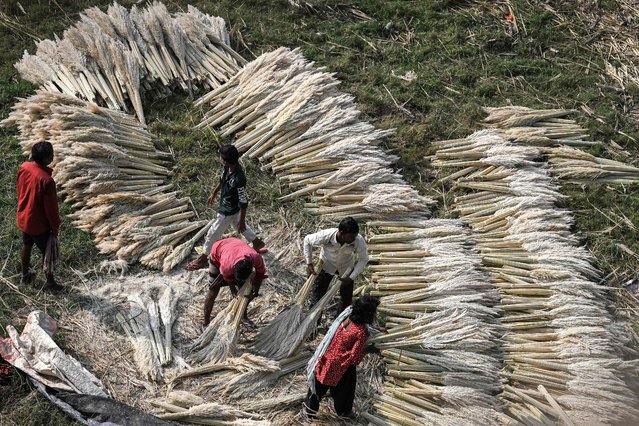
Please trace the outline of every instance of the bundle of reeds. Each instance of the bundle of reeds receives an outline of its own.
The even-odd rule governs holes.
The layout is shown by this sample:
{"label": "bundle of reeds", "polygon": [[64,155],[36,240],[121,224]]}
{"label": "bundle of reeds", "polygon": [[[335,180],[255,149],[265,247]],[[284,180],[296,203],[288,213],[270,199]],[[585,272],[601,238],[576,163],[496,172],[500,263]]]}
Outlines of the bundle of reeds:
{"label": "bundle of reeds", "polygon": [[[99,107],[64,94],[40,90],[35,95],[19,101],[10,115],[1,125],[17,126],[20,131],[21,146],[25,154],[29,153],[33,144],[42,140],[49,140],[54,148],[53,176],[66,199],[76,210],[71,216],[76,227],[94,234],[97,247],[102,253],[112,255],[116,260],[131,263],[138,261],[153,268],[169,270],[188,256],[197,240],[205,230],[201,229],[207,222],[190,220],[195,216],[188,199],[178,197],[176,192],[170,192],[172,185],[168,183],[170,154],[155,149],[152,135],[134,118],[121,112]],[[199,233],[193,238],[178,246],[184,238],[199,229]]]}
{"label": "bundle of reeds", "polygon": [[[551,175],[559,180],[577,183],[587,183],[591,182],[627,184],[639,181],[639,168],[618,161],[596,157],[576,148],[598,145],[601,143],[587,140],[588,132],[574,120],[566,117],[576,112],[572,110],[537,110],[521,107],[505,107],[501,108],[484,108],[489,114],[484,122],[495,129],[478,132],[467,138],[432,143],[438,149],[433,158],[433,165],[440,167],[453,167],[462,169],[448,177],[454,180],[478,171],[484,166],[505,167],[521,166],[521,156],[527,156],[530,165],[542,158],[549,163]],[[510,144],[501,143],[500,140],[508,140]]]}
{"label": "bundle of reeds", "polygon": [[270,360],[259,356],[248,353],[245,353],[238,357],[228,357],[222,361],[210,363],[189,369],[180,373],[173,378],[173,381],[176,381],[191,377],[213,373],[229,371],[244,373],[251,373],[259,371],[274,371],[280,368],[279,364],[275,361]]}
{"label": "bundle of reeds", "polygon": [[[293,356],[307,339],[316,329],[319,321],[322,315],[340,289],[341,282],[338,276],[334,276],[324,296],[313,306],[305,317],[297,324],[295,328],[291,327],[285,329],[281,331],[279,346],[274,348],[271,352],[271,356],[275,359],[280,359]],[[349,268],[341,277],[348,277],[351,273],[353,268]]]}
{"label": "bundle of reeds", "polygon": [[234,350],[238,340],[241,321],[245,314],[249,301],[249,296],[251,288],[251,283],[254,275],[254,271],[238,291],[238,295],[222,310],[217,314],[204,331],[194,342],[191,347],[192,354],[187,358],[192,363],[209,362],[216,363],[225,360]]}
{"label": "bundle of reeds", "polygon": [[292,393],[290,394],[284,394],[277,397],[262,399],[256,399],[245,404],[244,403],[245,410],[256,412],[266,412],[271,415],[276,414],[282,410],[289,408],[292,406],[298,406],[304,399],[306,395],[303,393]]}
{"label": "bundle of reeds", "polygon": [[[498,131],[481,131],[455,144],[459,149],[440,143],[443,152],[435,154],[439,164],[463,169],[447,177],[454,182],[453,190],[457,195],[452,207],[471,228],[482,260],[483,269],[491,274],[492,285],[502,294],[499,309],[501,322],[507,333],[503,338],[504,366],[501,376],[505,384],[500,396],[504,404],[504,413],[523,424],[560,422],[578,424],[594,421],[605,424],[616,424],[636,416],[636,397],[624,381],[626,368],[621,357],[624,352],[611,316],[606,307],[608,299],[604,288],[597,284],[600,278],[598,272],[592,265],[592,256],[582,247],[571,233],[572,217],[569,211],[557,207],[563,198],[544,163],[542,153],[549,153],[549,149],[512,141]],[[536,114],[525,112],[523,117],[508,115],[500,119],[504,126],[515,126],[523,121],[527,124],[540,122],[530,117]],[[579,150],[551,147],[568,155],[582,156]],[[597,383],[595,392],[587,383]]]}
{"label": "bundle of reeds", "polygon": [[630,184],[639,182],[639,168],[618,161],[597,157],[579,150],[565,147],[563,148],[554,148],[546,152],[553,175],[559,179],[577,183],[586,183],[593,182],[615,184]]}
{"label": "bundle of reeds", "polygon": [[306,351],[302,351],[288,358],[276,362],[265,358],[254,356],[243,356],[244,360],[241,367],[230,365],[212,376],[202,385],[209,390],[234,399],[253,397],[269,386],[273,386],[278,379],[299,370],[304,369],[312,354]]}
{"label": "bundle of reeds", "polygon": [[473,419],[483,424],[500,424],[500,415],[495,395],[501,388],[498,376],[501,366],[500,339],[502,332],[497,320],[499,296],[486,273],[481,270],[481,260],[469,229],[461,221],[433,219],[420,221],[398,220],[383,220],[368,222],[372,234],[369,238],[373,275],[369,293],[382,298],[378,310],[384,318],[388,332],[373,337],[369,340],[379,348],[386,364],[387,374],[382,394],[375,397],[373,404],[374,412],[365,413],[364,418],[373,424],[390,424],[413,425],[429,423],[440,424],[460,424],[460,410],[476,410]]}
{"label": "bundle of reeds", "polygon": [[47,241],[44,255],[43,260],[43,269],[45,274],[49,274],[53,273],[54,268],[57,263],[59,259],[60,253],[60,248],[58,239],[55,235],[50,235]]}
{"label": "bundle of reeds", "polygon": [[152,405],[165,411],[167,413],[157,415],[159,418],[186,423],[221,426],[265,426],[270,424],[259,415],[227,405],[214,402],[205,402],[200,398],[195,395],[183,392],[178,395],[173,392],[164,399],[158,399],[150,401]]}
{"label": "bundle of reeds", "polygon": [[163,367],[169,365],[173,361],[172,336],[172,328],[178,313],[177,304],[184,296],[182,287],[156,284],[151,286],[144,285],[136,292],[131,293],[129,289],[123,289],[121,293],[110,293],[108,289],[104,289],[110,299],[126,298],[125,308],[116,313],[116,319],[131,341],[134,349],[134,359],[140,372],[147,378],[154,381],[163,381]]}
{"label": "bundle of reeds", "polygon": [[105,12],[96,7],[87,9],[79,15],[81,20],[65,31],[62,39],[39,41],[35,55],[26,53],[16,66],[23,78],[50,91],[59,92],[115,109],[129,111],[131,107],[140,121],[145,121],[141,95],[156,97],[170,93],[172,89],[189,90],[213,89],[229,79],[245,61],[229,47],[229,39],[224,20],[204,14],[191,5],[186,12],[177,13],[172,18],[164,4],[155,1],[143,10],[135,6],[129,11],[115,2]]}
{"label": "bundle of reeds", "polygon": [[[263,355],[274,359],[278,359],[286,357],[284,353],[290,351],[285,347],[285,343],[292,331],[297,330],[302,323],[303,319],[303,309],[312,288],[312,286],[317,276],[314,274],[309,276],[294,298],[293,304],[289,306],[275,317],[271,322],[261,329],[253,345],[256,351]],[[317,271],[322,269],[322,261],[314,268]],[[278,357],[279,354],[283,355]]]}
{"label": "bundle of reeds", "polygon": [[306,195],[312,200],[305,206],[313,213],[329,219],[349,215],[359,219],[381,218],[418,212],[423,215],[429,213],[425,207],[433,201],[421,196],[389,167],[398,158],[385,152],[377,145],[393,131],[378,129],[360,119],[353,97],[342,93],[336,87],[339,83],[331,74],[315,67],[296,50],[280,48],[272,52],[266,53],[249,63],[226,83],[195,102],[205,110],[204,117],[198,127],[219,127],[222,135],[236,135],[235,147],[250,157],[259,159],[263,164],[263,169],[273,171],[280,180],[288,184],[295,191],[279,199],[286,202]]}

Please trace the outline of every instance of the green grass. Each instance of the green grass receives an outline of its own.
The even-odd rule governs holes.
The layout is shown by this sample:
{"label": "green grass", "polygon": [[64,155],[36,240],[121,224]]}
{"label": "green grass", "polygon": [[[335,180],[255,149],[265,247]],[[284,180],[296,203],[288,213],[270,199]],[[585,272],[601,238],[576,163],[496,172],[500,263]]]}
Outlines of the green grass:
{"label": "green grass", "polygon": [[[364,117],[382,128],[396,128],[396,133],[384,145],[400,157],[398,165],[407,180],[425,194],[437,197],[439,188],[430,188],[435,174],[424,157],[430,153],[430,141],[466,136],[480,127],[483,106],[519,105],[542,108],[591,108],[601,121],[582,115],[580,121],[598,141],[618,143],[636,157],[637,146],[619,131],[638,139],[639,134],[622,112],[627,96],[636,95],[637,87],[624,94],[607,88],[602,76],[603,63],[581,44],[589,31],[576,20],[567,24],[575,35],[535,2],[512,0],[520,28],[525,27],[527,32],[509,36],[506,21],[495,5],[485,9],[471,7],[464,1],[358,1],[356,7],[374,19],[368,23],[354,19],[340,1],[315,2],[332,8],[318,7],[318,13],[292,8],[287,1],[190,1],[204,12],[225,17],[235,35],[236,47],[248,58],[281,46],[300,47],[307,57],[336,74],[344,91],[356,97]],[[639,255],[639,240],[634,225],[639,225],[637,187],[570,186],[564,189],[570,197],[566,204],[575,214],[575,230],[595,256],[602,271],[622,277],[639,268],[638,258],[621,248],[620,244]],[[146,106],[151,131],[158,135],[158,144],[164,148],[170,144],[176,153],[174,184],[192,199],[199,213],[212,214],[213,208],[206,208],[206,198],[215,182],[219,165],[214,147],[225,142],[211,132],[191,132],[197,116],[191,111],[189,101],[179,95]],[[85,1],[21,2],[25,15],[15,0],[4,0],[0,9],[25,30],[13,31],[0,24],[0,119],[6,117],[15,98],[28,96],[35,88],[19,78],[13,66],[25,50],[34,51],[33,39],[26,32],[45,38],[59,35],[77,19],[79,11],[93,5],[106,6],[110,1]],[[14,130],[0,129],[0,222],[2,274],[17,285],[18,253],[21,238],[14,224],[16,170],[22,160]],[[12,398],[0,410],[0,424],[72,424],[40,398],[31,395],[29,386],[19,378],[10,391],[0,390]],[[28,304],[21,297],[0,284],[0,333],[7,335],[3,327],[10,322],[20,329],[28,312],[36,307],[54,314],[79,301],[73,294],[61,300],[28,287],[21,290],[36,301],[36,306]],[[72,228],[65,218],[62,231],[63,257],[58,279],[67,284],[78,280],[74,270],[87,271],[101,261],[89,235]],[[249,180],[258,183],[251,194],[255,207],[277,212],[275,197],[281,190],[276,182],[264,175],[255,164],[246,163]],[[166,1],[171,11],[186,7],[187,1]],[[615,11],[616,2],[599,2],[602,9]],[[412,82],[396,78],[410,71],[417,76]],[[564,13],[570,17],[573,2],[563,2]],[[291,207],[305,221],[300,201]],[[594,153],[610,157],[609,151],[599,147]],[[127,7],[135,2],[123,1]]]}

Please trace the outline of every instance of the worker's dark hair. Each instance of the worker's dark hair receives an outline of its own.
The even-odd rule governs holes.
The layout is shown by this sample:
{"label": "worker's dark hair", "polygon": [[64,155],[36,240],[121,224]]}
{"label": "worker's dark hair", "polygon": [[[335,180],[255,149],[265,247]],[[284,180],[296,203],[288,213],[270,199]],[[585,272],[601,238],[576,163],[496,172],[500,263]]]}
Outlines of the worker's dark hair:
{"label": "worker's dark hair", "polygon": [[351,217],[347,217],[343,219],[342,219],[339,224],[338,229],[340,232],[348,234],[355,234],[359,233],[359,227],[357,221]]}
{"label": "worker's dark hair", "polygon": [[44,165],[46,160],[53,157],[53,147],[51,143],[47,141],[42,141],[33,145],[31,151],[31,157],[36,163]]}
{"label": "worker's dark hair", "polygon": [[369,296],[362,296],[353,303],[352,311],[350,315],[350,319],[353,323],[360,324],[371,324],[375,317],[377,308],[381,301],[377,297]]}
{"label": "worker's dark hair", "polygon": [[238,163],[239,157],[239,153],[236,147],[232,145],[225,145],[219,148],[219,152],[220,156],[227,162],[234,165]]}
{"label": "worker's dark hair", "polygon": [[245,281],[249,277],[253,270],[253,267],[249,259],[245,259],[238,261],[235,265],[235,278],[238,282]]}

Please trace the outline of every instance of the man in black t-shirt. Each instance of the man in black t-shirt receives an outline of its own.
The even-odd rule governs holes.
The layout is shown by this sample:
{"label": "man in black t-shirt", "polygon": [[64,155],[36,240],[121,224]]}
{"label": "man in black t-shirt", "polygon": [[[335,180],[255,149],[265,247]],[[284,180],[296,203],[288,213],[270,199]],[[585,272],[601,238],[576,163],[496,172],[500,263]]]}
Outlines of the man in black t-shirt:
{"label": "man in black t-shirt", "polygon": [[216,220],[207,233],[203,253],[186,267],[187,270],[194,270],[204,268],[207,263],[207,257],[215,241],[219,240],[231,224],[236,225],[238,232],[242,233],[248,242],[252,243],[254,248],[257,252],[264,247],[264,242],[257,237],[249,225],[245,223],[246,210],[248,206],[248,197],[246,191],[246,178],[243,170],[239,162],[239,153],[234,145],[224,145],[219,150],[221,160],[224,166],[223,172],[219,182],[207,200],[209,204],[213,203],[219,191],[221,197]]}

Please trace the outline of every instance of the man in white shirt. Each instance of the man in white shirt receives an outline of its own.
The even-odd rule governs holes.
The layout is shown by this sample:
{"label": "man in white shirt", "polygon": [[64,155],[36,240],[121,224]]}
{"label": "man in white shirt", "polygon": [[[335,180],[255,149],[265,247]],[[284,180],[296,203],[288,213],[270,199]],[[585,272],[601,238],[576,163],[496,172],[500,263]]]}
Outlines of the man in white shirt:
{"label": "man in white shirt", "polygon": [[[341,278],[340,295],[342,303],[340,313],[352,303],[353,287],[355,278],[363,271],[368,261],[367,245],[364,239],[359,233],[358,222],[349,216],[340,222],[338,228],[327,229],[306,236],[304,240],[304,253],[307,265],[308,276],[316,273],[313,263],[312,247],[321,247],[320,258],[323,262],[323,267],[315,280],[312,293],[312,303],[314,304],[325,294],[334,275],[339,277],[352,267],[352,272],[347,277]],[[355,265],[355,254],[359,259]]]}

